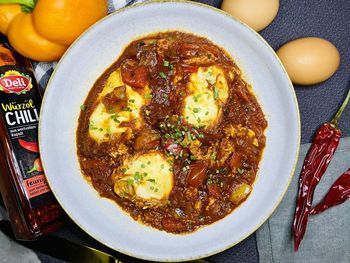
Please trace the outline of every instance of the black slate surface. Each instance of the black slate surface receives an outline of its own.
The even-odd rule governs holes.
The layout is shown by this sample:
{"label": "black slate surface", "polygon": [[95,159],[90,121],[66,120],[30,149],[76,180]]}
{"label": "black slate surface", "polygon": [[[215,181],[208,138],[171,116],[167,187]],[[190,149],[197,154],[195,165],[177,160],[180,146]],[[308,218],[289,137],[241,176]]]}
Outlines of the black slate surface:
{"label": "black slate surface", "polygon": [[[349,0],[336,0],[332,1],[324,0],[280,0],[280,8],[277,16],[270,26],[259,33],[267,40],[274,49],[276,49],[286,42],[298,38],[308,36],[315,36],[324,38],[329,40],[335,44],[339,50],[341,55],[341,64],[339,69],[332,78],[318,85],[306,87],[295,86],[297,96],[300,109],[302,125],[302,143],[311,141],[312,135],[320,124],[329,120],[336,111],[350,86],[350,4]],[[211,262],[223,263],[230,262],[251,263],[258,262],[258,254],[256,246],[255,235],[252,235],[234,247],[209,258]],[[63,237],[99,248],[106,251],[113,252],[94,240],[82,231],[73,223],[69,223],[67,226],[55,234]],[[350,107],[345,112],[340,122],[340,126],[343,132],[343,136],[350,136]],[[204,0],[199,2],[207,3],[217,7],[221,4],[221,0]],[[61,262],[44,255],[39,254],[40,259],[44,262]],[[118,254],[115,254],[126,262],[144,262]]]}

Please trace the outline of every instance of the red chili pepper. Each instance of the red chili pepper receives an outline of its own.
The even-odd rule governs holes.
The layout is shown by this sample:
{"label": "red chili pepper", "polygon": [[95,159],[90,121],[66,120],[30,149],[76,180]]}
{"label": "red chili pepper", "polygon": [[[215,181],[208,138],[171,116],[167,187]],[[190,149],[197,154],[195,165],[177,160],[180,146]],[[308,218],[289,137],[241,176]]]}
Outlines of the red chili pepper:
{"label": "red chili pepper", "polygon": [[326,195],[324,199],[311,210],[311,214],[316,214],[320,213],[329,208],[340,204],[344,202],[349,198],[350,198],[350,169],[349,169],[339,177],[333,184]]}
{"label": "red chili pepper", "polygon": [[36,171],[42,172],[43,170],[41,162],[41,160],[42,159],[39,158],[35,159],[35,160],[33,164],[33,166],[31,170],[27,171],[27,173],[30,173]]}
{"label": "red chili pepper", "polygon": [[303,167],[299,179],[299,189],[296,208],[293,225],[294,235],[294,250],[297,251],[306,231],[307,224],[311,209],[314,192],[316,187],[326,170],[339,144],[341,133],[340,129],[338,127],[338,121],[350,98],[350,89],[342,105],[331,122],[323,124],[317,131],[315,135],[311,146],[304,161]]}
{"label": "red chili pepper", "polygon": [[39,152],[39,150],[37,142],[30,142],[20,139],[18,139],[18,141],[22,148],[23,148],[29,151],[37,153]]}

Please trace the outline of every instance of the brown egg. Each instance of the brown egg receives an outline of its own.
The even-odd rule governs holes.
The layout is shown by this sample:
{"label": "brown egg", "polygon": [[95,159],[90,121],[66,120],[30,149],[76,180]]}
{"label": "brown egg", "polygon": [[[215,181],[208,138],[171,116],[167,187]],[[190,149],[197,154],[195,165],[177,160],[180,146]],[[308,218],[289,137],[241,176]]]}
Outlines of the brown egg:
{"label": "brown egg", "polygon": [[294,40],[287,43],[277,50],[277,54],[282,62],[290,78],[294,84],[307,85],[311,85],[319,83],[331,77],[335,73],[339,66],[340,60],[340,56],[336,47],[330,42],[324,39],[315,37],[307,37]]}
{"label": "brown egg", "polygon": [[221,5],[221,9],[227,12],[241,21],[245,23],[252,28],[257,31],[261,30],[268,26],[273,20],[277,14],[279,7],[279,0],[224,0]]}

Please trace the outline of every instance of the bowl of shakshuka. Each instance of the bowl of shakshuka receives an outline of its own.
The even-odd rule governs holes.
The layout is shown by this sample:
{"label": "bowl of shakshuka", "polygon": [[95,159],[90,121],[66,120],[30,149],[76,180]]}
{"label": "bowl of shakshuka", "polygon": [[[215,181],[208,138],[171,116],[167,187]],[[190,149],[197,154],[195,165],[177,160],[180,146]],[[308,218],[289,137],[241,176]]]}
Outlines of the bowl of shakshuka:
{"label": "bowl of shakshuka", "polygon": [[247,26],[221,11],[201,4],[174,1],[170,2],[150,2],[123,9],[110,15],[93,26],[77,40],[59,62],[46,88],[40,115],[39,142],[42,160],[48,182],[59,203],[76,224],[97,240],[113,249],[134,257],[157,261],[182,261],[209,256],[234,246],[255,231],[273,213],[286,191],[293,174],[299,148],[300,124],[298,108],[293,87],[283,67],[272,49],[263,38]]}

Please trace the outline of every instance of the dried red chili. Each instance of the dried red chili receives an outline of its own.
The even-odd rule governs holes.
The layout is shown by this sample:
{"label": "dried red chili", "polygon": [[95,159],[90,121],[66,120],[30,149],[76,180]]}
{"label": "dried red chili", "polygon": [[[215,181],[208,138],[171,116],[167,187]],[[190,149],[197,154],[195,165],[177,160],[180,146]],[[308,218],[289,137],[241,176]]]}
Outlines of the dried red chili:
{"label": "dried red chili", "polygon": [[340,204],[344,202],[349,198],[350,198],[350,169],[349,169],[341,175],[333,184],[326,195],[324,199],[311,210],[310,214],[316,214],[320,213],[329,208]]}
{"label": "dried red chili", "polygon": [[22,139],[18,139],[18,141],[22,148],[23,148],[29,151],[37,153],[39,152],[38,146],[37,142],[29,142]]}
{"label": "dried red chili", "polygon": [[350,89],[345,100],[333,119],[328,123],[323,124],[317,131],[315,135],[311,146],[306,156],[300,176],[299,181],[299,189],[296,208],[293,225],[294,235],[294,250],[297,251],[299,247],[300,243],[304,236],[306,229],[309,215],[310,215],[313,197],[315,188],[325,172],[339,144],[341,133],[340,129],[338,127],[338,121],[350,98]]}

